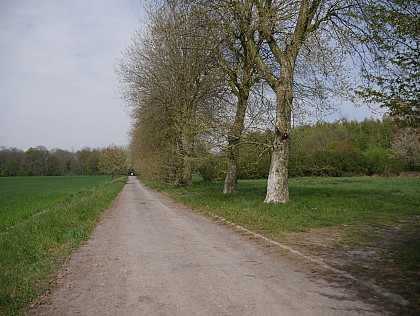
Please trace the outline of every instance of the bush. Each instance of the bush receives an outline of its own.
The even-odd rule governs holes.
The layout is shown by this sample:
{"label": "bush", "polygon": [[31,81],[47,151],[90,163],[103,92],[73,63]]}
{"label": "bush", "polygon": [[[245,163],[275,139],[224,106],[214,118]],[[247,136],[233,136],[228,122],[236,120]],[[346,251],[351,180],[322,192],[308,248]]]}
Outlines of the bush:
{"label": "bush", "polygon": [[213,181],[211,182],[221,181],[225,178],[226,174],[226,170],[227,162],[225,157],[221,155],[210,155],[206,157],[203,157],[199,163],[198,162],[197,170],[205,182],[206,181]]}
{"label": "bush", "polygon": [[367,170],[368,168],[367,174],[370,175],[377,174],[381,175],[390,173],[394,172],[390,161],[390,150],[381,148],[371,148],[364,153],[367,165]]}
{"label": "bush", "polygon": [[240,155],[238,166],[239,172],[238,177],[241,179],[260,179],[267,178],[268,176],[270,165],[270,155],[267,153],[263,153],[260,157],[259,151],[255,150],[253,155],[247,154],[249,155]]}

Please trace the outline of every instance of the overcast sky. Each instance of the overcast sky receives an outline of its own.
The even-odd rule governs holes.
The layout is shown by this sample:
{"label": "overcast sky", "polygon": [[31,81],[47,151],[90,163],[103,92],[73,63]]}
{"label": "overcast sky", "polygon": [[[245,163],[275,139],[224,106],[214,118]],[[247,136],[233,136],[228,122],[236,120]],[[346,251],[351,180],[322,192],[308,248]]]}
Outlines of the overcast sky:
{"label": "overcast sky", "polygon": [[139,0],[0,0],[0,146],[15,147],[25,150],[32,146],[45,145],[48,149],[57,148],[77,150],[85,146],[94,147],[103,147],[110,144],[125,145],[130,125],[130,119],[118,94],[118,83],[114,70],[114,64],[126,46],[130,44],[134,32],[141,27],[140,19],[144,13]]}
{"label": "overcast sky", "polygon": [[[141,28],[141,22],[144,12],[139,0],[0,0],[0,146],[15,147],[25,150],[30,147],[42,145],[50,149],[57,148],[77,150],[83,147],[104,147],[110,144],[123,145],[127,144],[130,119],[118,94],[118,83],[114,70],[114,64],[130,41],[135,31]],[[342,108],[340,115],[346,117],[359,120],[372,115],[366,108],[356,109],[348,106]]]}

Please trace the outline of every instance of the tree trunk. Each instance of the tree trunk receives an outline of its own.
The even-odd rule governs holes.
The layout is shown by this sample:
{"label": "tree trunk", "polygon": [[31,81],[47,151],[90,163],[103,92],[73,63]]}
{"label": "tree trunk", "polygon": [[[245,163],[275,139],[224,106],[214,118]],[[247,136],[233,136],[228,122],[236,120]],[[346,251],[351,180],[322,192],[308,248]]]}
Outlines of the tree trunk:
{"label": "tree trunk", "polygon": [[238,170],[239,143],[239,139],[233,140],[229,139],[228,158],[226,178],[225,178],[223,194],[227,194],[235,192],[237,188]]}
{"label": "tree trunk", "polygon": [[269,171],[265,203],[285,203],[289,201],[288,176],[288,165],[290,153],[291,139],[291,114],[293,94],[292,86],[293,80],[293,67],[286,67],[284,62],[282,71],[275,90],[276,96],[276,113],[275,138],[272,149],[270,169]]}
{"label": "tree trunk", "polygon": [[288,164],[290,149],[290,138],[289,133],[287,136],[283,133],[277,131],[277,128],[274,142],[272,150],[271,159],[270,169],[268,177],[267,190],[266,197],[264,203],[285,203],[289,201],[288,178]]}
{"label": "tree trunk", "polygon": [[239,149],[240,140],[244,129],[244,122],[247,105],[249,94],[249,88],[244,88],[239,94],[235,117],[235,120],[232,126],[228,140],[229,145],[228,148],[228,158],[227,171],[225,180],[223,194],[229,194],[235,192],[237,189],[238,169]]}

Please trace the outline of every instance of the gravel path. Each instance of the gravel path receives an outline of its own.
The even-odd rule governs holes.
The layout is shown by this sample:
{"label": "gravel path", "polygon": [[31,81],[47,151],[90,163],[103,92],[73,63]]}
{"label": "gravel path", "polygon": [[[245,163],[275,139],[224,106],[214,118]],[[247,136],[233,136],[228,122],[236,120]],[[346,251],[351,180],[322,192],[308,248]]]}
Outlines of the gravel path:
{"label": "gravel path", "polygon": [[379,314],[373,307],[356,300],[349,294],[295,268],[292,263],[278,256],[202,216],[196,214],[173,202],[168,198],[144,186],[131,176],[114,205],[109,209],[95,230],[90,240],[76,251],[60,272],[57,287],[49,297],[49,303],[32,309],[31,314],[40,315],[261,315],[374,315]]}

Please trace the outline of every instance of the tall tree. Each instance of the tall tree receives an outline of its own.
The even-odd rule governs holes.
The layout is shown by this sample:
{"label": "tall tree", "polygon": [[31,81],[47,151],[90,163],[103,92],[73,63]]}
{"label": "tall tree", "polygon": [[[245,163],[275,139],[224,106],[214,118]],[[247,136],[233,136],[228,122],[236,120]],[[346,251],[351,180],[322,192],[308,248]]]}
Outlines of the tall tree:
{"label": "tall tree", "polygon": [[[257,30],[248,26],[248,48],[255,59],[261,73],[276,95],[276,109],[275,138],[272,149],[270,168],[265,202],[285,202],[289,201],[288,180],[288,161],[290,153],[291,139],[291,120],[295,66],[301,48],[311,33],[318,29],[321,22],[327,19],[325,12],[319,19],[319,8],[321,1],[307,1],[303,0],[298,3],[294,1],[232,1],[233,5],[245,11],[248,15],[253,17],[253,21],[249,25],[257,25]],[[273,58],[268,59],[258,51],[257,43],[260,39],[264,40]]]}
{"label": "tall tree", "polygon": [[[247,48],[248,36],[254,32],[247,30],[250,26],[247,22],[252,18],[247,11],[237,6],[232,6],[229,2],[217,1],[203,1],[202,6],[208,9],[209,17],[209,21],[211,21],[211,35],[210,37],[213,41],[215,49],[215,58],[217,59],[220,69],[226,76],[230,91],[236,99],[236,103],[233,120],[229,125],[227,139],[228,143],[227,152],[227,166],[223,192],[226,194],[234,192],[237,188],[239,152],[241,138],[245,127],[245,118],[248,106],[248,102],[252,88],[260,79],[257,72],[254,59]],[[256,45],[258,50],[261,42]]]}
{"label": "tall tree", "polygon": [[98,168],[100,149],[85,147],[75,153],[75,159],[70,161],[70,167],[74,173],[81,175],[93,175],[98,174]]}
{"label": "tall tree", "polygon": [[[298,83],[297,77],[305,65],[301,61],[303,57],[311,65],[315,65],[319,54],[324,60],[324,66],[319,68],[326,77],[337,72],[339,65],[345,67],[346,59],[340,56],[360,57],[364,61],[363,50],[365,46],[360,35],[364,32],[363,27],[366,22],[366,13],[371,4],[369,0],[325,0],[276,1],[270,0],[231,0],[232,5],[237,6],[247,11],[253,18],[249,21],[249,25],[257,25],[256,31],[251,27],[247,28],[251,32],[248,36],[248,48],[255,60],[261,74],[272,89],[276,97],[276,105],[275,138],[272,146],[270,167],[265,202],[270,203],[289,202],[288,177],[288,165],[291,142],[292,111]],[[313,81],[300,86],[309,88],[317,93],[323,89],[316,89],[319,82]],[[265,49],[259,50],[257,44],[262,38]]]}
{"label": "tall tree", "polygon": [[[141,130],[145,125],[155,138],[159,137],[161,147],[148,152],[142,153],[143,161],[147,160],[151,162],[159,160],[169,152],[171,153],[169,159],[160,165],[162,169],[160,173],[166,174],[165,178],[174,185],[183,186],[191,184],[192,180],[192,164],[195,157],[195,143],[198,137],[207,131],[217,103],[215,99],[219,95],[223,80],[219,77],[209,44],[206,39],[208,32],[208,23],[204,23],[205,16],[198,6],[193,1],[181,0],[171,1],[167,0],[152,8],[149,14],[150,23],[149,34],[145,36],[137,34],[132,45],[127,48],[124,59],[117,70],[123,84],[123,96],[134,108],[136,122],[135,130]],[[134,132],[133,136],[141,138],[133,141],[145,142],[142,134]],[[142,149],[152,149],[150,146],[143,146]],[[150,159],[144,159],[149,154]]]}
{"label": "tall tree", "polygon": [[75,158],[73,153],[66,150],[64,150],[56,148],[56,149],[51,150],[51,155],[55,157],[58,161],[59,167],[59,171],[60,175],[67,175],[71,173],[71,163]]}

